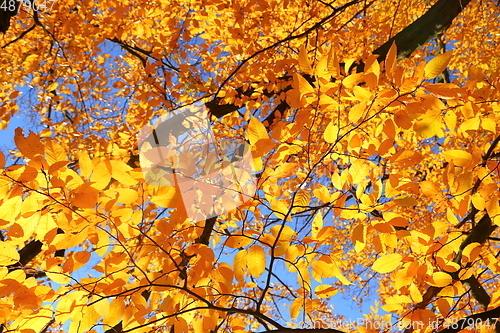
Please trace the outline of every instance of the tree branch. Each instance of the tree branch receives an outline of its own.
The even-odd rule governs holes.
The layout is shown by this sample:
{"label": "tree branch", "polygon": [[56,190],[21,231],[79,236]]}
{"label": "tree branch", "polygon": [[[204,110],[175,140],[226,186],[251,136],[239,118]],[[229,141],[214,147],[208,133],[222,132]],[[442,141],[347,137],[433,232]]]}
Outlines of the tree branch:
{"label": "tree branch", "polygon": [[439,0],[423,15],[374,51],[373,54],[380,54],[379,61],[384,60],[391,46],[395,41],[397,49],[397,60],[402,60],[410,56],[415,50],[434,38],[446,31],[454,20],[470,2],[472,0]]}

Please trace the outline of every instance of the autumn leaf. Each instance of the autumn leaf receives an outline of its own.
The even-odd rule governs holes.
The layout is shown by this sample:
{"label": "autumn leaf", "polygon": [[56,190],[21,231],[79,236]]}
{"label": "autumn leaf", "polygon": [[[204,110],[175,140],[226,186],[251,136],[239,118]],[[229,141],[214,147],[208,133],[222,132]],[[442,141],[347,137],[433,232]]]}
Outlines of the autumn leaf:
{"label": "autumn leaf", "polygon": [[315,288],[315,294],[319,296],[317,297],[324,298],[329,298],[337,294],[338,290],[332,286],[326,285],[320,285]]}
{"label": "autumn leaf", "polygon": [[269,136],[266,129],[260,121],[254,117],[251,117],[249,122],[248,125],[246,136],[252,146],[256,144],[258,140],[265,139],[269,139]]}
{"label": "autumn leaf", "polygon": [[393,271],[399,267],[402,263],[402,257],[401,255],[397,253],[392,253],[394,254],[388,254],[380,257],[373,263],[372,268],[375,271],[379,273],[388,273]]}
{"label": "autumn leaf", "polygon": [[258,277],[265,271],[266,263],[265,253],[262,247],[258,245],[254,245],[248,249],[247,256],[247,261],[248,269],[251,275],[255,277]]}
{"label": "autumn leaf", "polygon": [[448,51],[448,52],[441,54],[437,56],[432,59],[425,65],[424,72],[425,79],[430,79],[434,78],[444,71],[448,65],[453,55],[453,51]]}
{"label": "autumn leaf", "polygon": [[335,125],[333,121],[327,125],[324,135],[324,140],[329,143],[335,143],[337,139],[339,130],[338,128],[339,127]]}
{"label": "autumn leaf", "polygon": [[8,243],[8,242],[4,241],[0,242],[0,265],[5,266],[7,266],[17,262],[20,260],[20,256],[15,247],[12,243]]}
{"label": "autumn leaf", "polygon": [[298,57],[299,62],[299,66],[300,70],[306,74],[312,74],[313,72],[310,62],[308,58],[306,49],[305,49],[304,45],[302,45],[299,50],[299,59]]}
{"label": "autumn leaf", "polygon": [[23,132],[22,128],[18,127],[15,131],[15,135],[14,140],[17,147],[25,157],[32,159],[43,154],[44,147],[40,141],[39,136],[34,133],[30,131],[29,135],[26,137],[23,136]]}

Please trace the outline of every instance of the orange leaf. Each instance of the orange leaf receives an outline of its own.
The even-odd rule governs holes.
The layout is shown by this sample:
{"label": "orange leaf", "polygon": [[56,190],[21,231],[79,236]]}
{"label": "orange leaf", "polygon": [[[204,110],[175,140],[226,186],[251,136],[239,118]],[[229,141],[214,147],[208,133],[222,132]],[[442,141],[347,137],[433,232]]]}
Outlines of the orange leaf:
{"label": "orange leaf", "polygon": [[15,133],[14,140],[17,147],[24,156],[28,158],[32,159],[36,156],[42,155],[44,151],[44,147],[40,141],[39,136],[31,131],[28,137],[24,137],[22,128],[19,127],[15,129]]}
{"label": "orange leaf", "polygon": [[73,193],[73,197],[71,200],[72,204],[78,207],[83,208],[95,208],[98,200],[99,194],[99,190],[93,188],[91,183],[84,183],[76,189]]}

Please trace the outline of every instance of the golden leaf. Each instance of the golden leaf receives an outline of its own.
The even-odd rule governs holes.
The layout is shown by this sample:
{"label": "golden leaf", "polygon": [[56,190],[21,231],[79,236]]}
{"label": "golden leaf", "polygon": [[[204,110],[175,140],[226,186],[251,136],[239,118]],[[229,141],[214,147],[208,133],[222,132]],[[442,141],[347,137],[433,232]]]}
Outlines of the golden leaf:
{"label": "golden leaf", "polygon": [[445,70],[453,55],[453,51],[449,51],[447,52],[437,56],[431,60],[425,65],[424,70],[424,75],[425,79],[430,79],[434,78],[440,74]]}
{"label": "golden leaf", "polygon": [[265,253],[263,249],[260,245],[253,245],[248,249],[247,256],[247,264],[249,272],[253,277],[259,277],[265,270],[266,264],[266,260]]}
{"label": "golden leaf", "polygon": [[392,253],[394,254],[383,255],[385,256],[380,257],[373,263],[372,268],[375,271],[379,273],[388,273],[393,271],[399,267],[402,263],[402,257],[401,255],[397,253]]}

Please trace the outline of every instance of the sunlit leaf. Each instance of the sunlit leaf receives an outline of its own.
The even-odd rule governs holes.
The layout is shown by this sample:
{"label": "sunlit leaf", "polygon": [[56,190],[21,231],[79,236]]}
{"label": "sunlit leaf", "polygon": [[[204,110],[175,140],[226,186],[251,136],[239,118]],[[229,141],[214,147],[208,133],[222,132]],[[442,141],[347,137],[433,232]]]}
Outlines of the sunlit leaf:
{"label": "sunlit leaf", "polygon": [[13,244],[8,242],[4,241],[0,242],[0,265],[5,266],[7,266],[15,263],[19,261],[20,260],[20,256],[15,247]]}
{"label": "sunlit leaf", "polygon": [[439,55],[430,60],[425,66],[424,70],[424,74],[426,79],[430,79],[434,78],[444,71],[448,65],[453,55],[453,51],[449,51],[447,52]]}
{"label": "sunlit leaf", "polygon": [[388,273],[393,271],[399,267],[401,265],[402,261],[402,257],[400,254],[396,253],[391,253],[393,254],[388,254],[380,257],[373,263],[372,268],[375,271],[379,273]]}
{"label": "sunlit leaf", "polygon": [[248,249],[247,256],[247,261],[248,269],[251,275],[255,277],[258,277],[265,271],[266,263],[265,253],[262,247],[258,245],[254,245]]}
{"label": "sunlit leaf", "polygon": [[323,298],[329,298],[337,294],[338,292],[337,288],[327,285],[320,285],[315,288],[315,293],[318,297]]}

